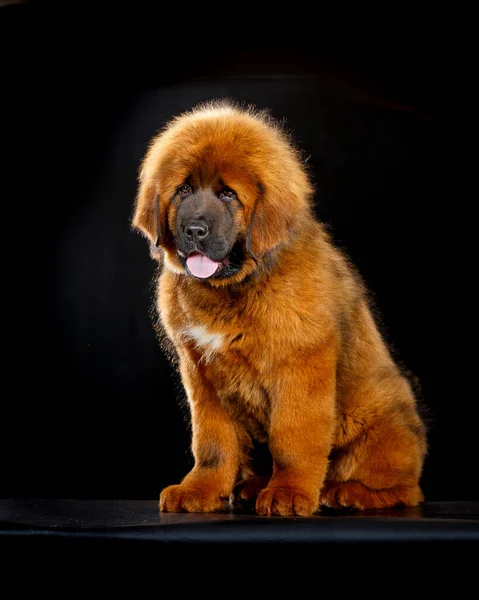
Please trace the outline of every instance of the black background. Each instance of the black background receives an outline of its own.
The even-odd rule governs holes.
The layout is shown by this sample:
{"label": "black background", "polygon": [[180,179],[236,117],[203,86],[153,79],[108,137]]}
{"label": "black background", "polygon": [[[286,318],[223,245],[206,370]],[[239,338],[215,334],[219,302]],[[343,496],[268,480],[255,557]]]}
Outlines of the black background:
{"label": "black background", "polygon": [[[150,138],[168,119],[202,101],[222,96],[268,109],[289,128],[308,160],[315,184],[317,213],[360,270],[380,310],[386,335],[400,359],[419,379],[430,426],[430,450],[422,481],[429,500],[477,500],[474,371],[467,363],[470,320],[466,300],[470,283],[462,280],[461,222],[469,219],[463,195],[450,193],[459,174],[456,148],[449,137],[451,72],[433,39],[385,36],[370,48],[355,44],[299,44],[292,49],[271,43],[260,48],[239,48],[238,32],[206,22],[166,18],[129,7],[123,14],[98,15],[87,3],[32,3],[0,9],[0,34],[2,57],[2,173],[0,187],[3,212],[3,353],[0,497],[156,498],[162,486],[178,482],[191,466],[188,426],[179,382],[159,349],[151,321],[155,266],[144,240],[129,230],[138,166]],[[254,26],[243,37],[246,42],[257,30]],[[200,40],[218,41],[206,49]]]}

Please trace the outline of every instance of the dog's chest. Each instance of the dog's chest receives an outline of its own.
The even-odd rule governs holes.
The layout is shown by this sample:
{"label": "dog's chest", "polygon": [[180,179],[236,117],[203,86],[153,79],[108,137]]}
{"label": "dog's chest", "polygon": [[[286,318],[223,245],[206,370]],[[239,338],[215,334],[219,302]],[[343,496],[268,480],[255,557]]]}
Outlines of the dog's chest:
{"label": "dog's chest", "polygon": [[223,351],[224,352],[227,344],[230,340],[227,338],[232,337],[219,332],[214,331],[203,325],[199,324],[191,324],[184,327],[181,333],[181,337],[186,341],[190,341],[201,355],[204,361],[208,363],[216,356]]}
{"label": "dog's chest", "polygon": [[208,366],[208,373],[214,373],[214,381],[216,387],[237,382],[240,373],[245,378],[252,372],[254,378],[258,379],[258,371],[263,371],[269,360],[269,354],[266,350],[264,333],[259,329],[255,314],[255,306],[247,295],[234,297],[230,294],[220,292],[206,296],[189,294],[187,289],[180,288],[175,295],[169,294],[169,301],[160,306],[160,312],[163,323],[170,338],[177,347],[186,350],[194,362],[198,362],[203,367]]}

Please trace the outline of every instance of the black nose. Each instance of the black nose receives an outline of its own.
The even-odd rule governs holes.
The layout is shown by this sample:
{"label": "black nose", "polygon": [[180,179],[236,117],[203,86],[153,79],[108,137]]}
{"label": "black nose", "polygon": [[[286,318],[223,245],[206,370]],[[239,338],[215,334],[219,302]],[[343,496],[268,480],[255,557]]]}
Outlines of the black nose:
{"label": "black nose", "polygon": [[190,220],[187,224],[185,228],[186,235],[189,240],[202,240],[208,236],[209,230],[208,226],[206,222],[202,220]]}

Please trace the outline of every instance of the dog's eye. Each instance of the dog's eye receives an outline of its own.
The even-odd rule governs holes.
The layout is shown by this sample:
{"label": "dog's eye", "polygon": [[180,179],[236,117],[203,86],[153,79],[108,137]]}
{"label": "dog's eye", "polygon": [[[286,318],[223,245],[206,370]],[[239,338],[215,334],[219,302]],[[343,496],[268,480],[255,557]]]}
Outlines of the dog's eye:
{"label": "dog's eye", "polygon": [[182,199],[188,196],[191,192],[192,191],[190,186],[186,184],[181,186],[180,186],[177,191],[180,196]]}
{"label": "dog's eye", "polygon": [[225,188],[220,192],[219,197],[222,200],[228,201],[236,198],[236,194],[233,190]]}

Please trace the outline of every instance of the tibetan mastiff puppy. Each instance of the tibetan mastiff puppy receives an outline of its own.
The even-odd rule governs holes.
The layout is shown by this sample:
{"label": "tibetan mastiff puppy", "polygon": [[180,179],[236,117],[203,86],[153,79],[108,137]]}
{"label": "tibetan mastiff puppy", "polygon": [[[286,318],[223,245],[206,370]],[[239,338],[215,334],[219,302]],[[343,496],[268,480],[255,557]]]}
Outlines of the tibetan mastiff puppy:
{"label": "tibetan mastiff puppy", "polygon": [[418,484],[426,451],[426,434],[410,384],[395,363],[375,323],[361,279],[315,217],[312,205],[313,189],[300,156],[281,127],[265,113],[223,101],[204,104],[174,119],[151,143],[141,166],[138,194],[132,223],[150,242],[152,256],[162,263],[157,289],[157,306],[162,327],[175,349],[191,415],[194,467],[178,485],[172,485],[161,491],[160,510],[174,512],[209,512],[223,509],[233,499],[254,503],[257,515],[310,515],[323,506],[338,508],[372,509],[399,505],[414,506],[424,499]]}

